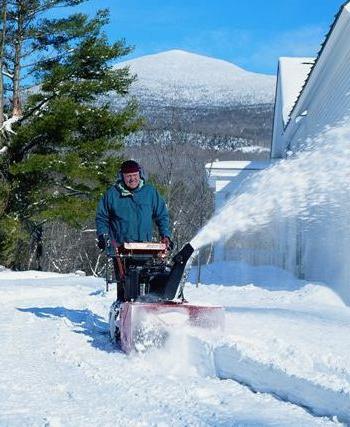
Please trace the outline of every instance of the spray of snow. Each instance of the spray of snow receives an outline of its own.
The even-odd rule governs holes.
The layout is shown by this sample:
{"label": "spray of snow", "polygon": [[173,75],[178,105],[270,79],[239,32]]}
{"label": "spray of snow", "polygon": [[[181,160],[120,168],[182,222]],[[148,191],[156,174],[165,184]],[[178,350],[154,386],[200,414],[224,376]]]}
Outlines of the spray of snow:
{"label": "spray of snow", "polygon": [[342,126],[328,129],[312,140],[306,142],[305,149],[265,170],[246,182],[241,193],[233,196],[216,216],[212,218],[191,242],[192,247],[198,249],[212,242],[226,240],[239,232],[252,232],[267,225],[276,219],[297,217],[300,221],[317,221],[321,211],[320,207],[326,207],[336,214],[342,214],[338,208],[350,197],[350,126]]}
{"label": "spray of snow", "polygon": [[[143,337],[136,346],[137,352],[133,353],[134,357],[141,359],[146,368],[156,372],[159,376],[177,376],[186,377],[199,375],[196,365],[193,360],[190,337],[193,335],[193,328],[188,325],[188,316],[182,315],[175,319],[175,325],[173,324],[174,316],[170,315],[163,323],[164,317],[163,315],[161,329],[157,323],[153,321],[151,335],[157,338],[151,342],[147,337]],[[156,340],[159,335],[163,338],[161,343]]]}

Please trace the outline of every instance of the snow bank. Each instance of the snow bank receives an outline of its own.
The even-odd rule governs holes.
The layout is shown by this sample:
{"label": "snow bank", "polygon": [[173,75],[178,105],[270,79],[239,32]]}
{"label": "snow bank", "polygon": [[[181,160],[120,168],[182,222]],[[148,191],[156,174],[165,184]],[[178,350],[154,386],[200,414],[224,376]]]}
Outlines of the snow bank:
{"label": "snow bank", "polygon": [[[350,326],[350,310],[334,292],[325,286],[299,281],[286,274],[288,285],[281,284],[284,272],[266,267],[256,267],[249,270],[245,265],[246,277],[252,284],[259,277],[262,288],[255,285],[234,286],[200,285],[198,289],[189,284],[185,295],[192,301],[200,302],[209,300],[213,303],[225,305],[226,311],[226,328],[224,333],[211,337],[204,331],[192,337],[200,360],[207,358],[205,373],[223,379],[232,379],[249,386],[252,390],[272,394],[283,400],[307,407],[313,414],[332,417],[336,416],[344,422],[350,422],[350,369],[347,361],[350,348],[349,330]],[[213,265],[212,271],[225,271],[222,265]],[[270,276],[271,272],[277,273],[275,280]],[[233,263],[232,268],[239,267]]]}
{"label": "snow bank", "polygon": [[[298,281],[292,273],[274,266],[252,266],[244,262],[222,261],[201,266],[200,277],[201,283],[208,284],[233,285],[241,286],[254,283],[256,286],[265,287],[268,289],[282,289],[291,290],[303,286],[306,282]],[[195,283],[198,275],[198,267],[191,267],[189,278],[189,282]]]}

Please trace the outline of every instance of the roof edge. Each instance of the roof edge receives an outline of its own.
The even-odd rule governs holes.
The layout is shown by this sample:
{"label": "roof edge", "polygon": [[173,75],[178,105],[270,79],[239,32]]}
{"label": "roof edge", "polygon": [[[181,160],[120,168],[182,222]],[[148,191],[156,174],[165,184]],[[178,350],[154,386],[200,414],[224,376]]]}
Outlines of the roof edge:
{"label": "roof edge", "polygon": [[350,1],[348,0],[340,6],[339,10],[335,16],[333,22],[330,27],[330,29],[326,35],[325,38],[317,55],[314,63],[304,83],[292,109],[289,116],[289,119],[284,128],[285,132],[291,121],[291,118],[293,114],[297,107],[299,101],[312,76],[322,54],[329,40],[331,35],[339,20],[344,10],[350,13]]}

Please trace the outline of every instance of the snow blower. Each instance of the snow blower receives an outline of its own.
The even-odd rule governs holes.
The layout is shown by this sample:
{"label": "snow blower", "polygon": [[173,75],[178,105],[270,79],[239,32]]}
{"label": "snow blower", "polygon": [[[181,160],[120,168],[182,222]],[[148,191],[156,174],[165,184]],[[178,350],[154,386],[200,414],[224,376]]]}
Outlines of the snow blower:
{"label": "snow blower", "polygon": [[185,279],[185,268],[187,263],[194,251],[193,247],[188,243],[169,261],[165,243],[125,243],[119,246],[112,242],[115,253],[114,263],[119,276],[117,283],[117,299],[111,306],[109,315],[110,335],[113,341],[119,343],[124,352],[129,353],[133,350],[143,351],[150,347],[158,347],[162,346],[172,328],[178,328],[187,325],[205,328],[223,328],[224,320],[224,309],[220,306],[189,304],[183,296],[183,290]]}

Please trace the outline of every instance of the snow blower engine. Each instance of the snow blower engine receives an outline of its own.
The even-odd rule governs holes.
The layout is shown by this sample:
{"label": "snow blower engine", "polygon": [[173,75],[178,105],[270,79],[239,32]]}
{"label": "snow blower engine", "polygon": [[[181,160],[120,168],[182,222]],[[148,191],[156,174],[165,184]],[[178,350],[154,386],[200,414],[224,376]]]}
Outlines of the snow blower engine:
{"label": "snow blower engine", "polygon": [[117,299],[111,306],[109,316],[110,334],[113,341],[119,343],[123,351],[130,353],[133,349],[142,351],[150,347],[158,347],[163,344],[171,328],[187,324],[188,325],[209,328],[222,328],[224,321],[224,308],[219,306],[189,304],[184,298],[183,290],[186,265],[195,249],[188,243],[176,254],[169,260],[167,248],[163,243],[142,242],[125,243],[119,246],[112,242],[115,255],[113,259],[117,277]]}

